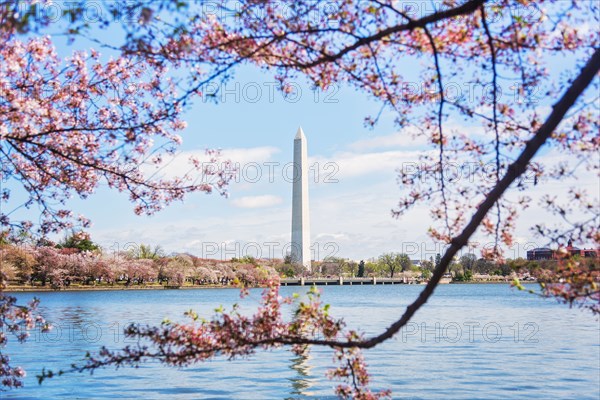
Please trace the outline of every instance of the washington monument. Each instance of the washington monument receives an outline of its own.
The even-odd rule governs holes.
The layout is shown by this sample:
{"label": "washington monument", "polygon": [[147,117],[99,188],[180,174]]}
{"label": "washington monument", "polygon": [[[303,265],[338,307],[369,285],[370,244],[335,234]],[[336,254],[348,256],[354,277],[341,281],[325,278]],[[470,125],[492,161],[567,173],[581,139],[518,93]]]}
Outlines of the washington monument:
{"label": "washington monument", "polygon": [[293,160],[294,168],[292,202],[292,213],[291,258],[293,263],[300,264],[311,271],[310,227],[309,203],[308,198],[308,171],[307,148],[307,140],[301,127],[299,127],[294,140],[294,153]]}

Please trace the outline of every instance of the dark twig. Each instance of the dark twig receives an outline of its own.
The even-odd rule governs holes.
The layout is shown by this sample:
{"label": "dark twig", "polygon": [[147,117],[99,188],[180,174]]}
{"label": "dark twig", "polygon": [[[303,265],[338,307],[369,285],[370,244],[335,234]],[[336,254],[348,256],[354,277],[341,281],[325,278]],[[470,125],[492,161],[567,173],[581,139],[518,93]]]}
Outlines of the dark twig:
{"label": "dark twig", "polygon": [[[489,49],[490,47],[492,70],[493,76],[492,80],[493,90],[493,102],[492,106],[493,110],[493,123],[495,134],[496,181],[500,181],[500,142],[497,111],[497,98],[498,90],[497,81],[498,73],[497,75],[496,54],[493,39],[486,18],[485,7],[481,5],[481,17],[483,26],[486,33]],[[496,202],[497,221],[495,227],[495,249],[497,250],[499,239],[499,232],[501,220],[501,213],[500,202]]]}

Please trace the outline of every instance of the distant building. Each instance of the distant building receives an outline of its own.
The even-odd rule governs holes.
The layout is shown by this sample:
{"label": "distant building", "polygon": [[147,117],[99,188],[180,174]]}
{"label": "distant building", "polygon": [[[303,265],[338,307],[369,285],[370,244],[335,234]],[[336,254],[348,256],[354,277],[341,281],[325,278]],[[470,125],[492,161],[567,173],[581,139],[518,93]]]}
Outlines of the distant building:
{"label": "distant building", "polygon": [[[537,248],[527,251],[527,260],[535,261],[546,260],[553,260],[559,258],[557,250],[553,250],[549,248]],[[599,258],[600,250],[596,249],[580,249],[573,246],[572,241],[569,241],[567,246],[565,250],[572,256],[579,256],[583,258]]]}
{"label": "distant building", "polygon": [[555,251],[550,249],[551,248],[537,248],[527,251],[527,260],[548,260],[555,259]]}

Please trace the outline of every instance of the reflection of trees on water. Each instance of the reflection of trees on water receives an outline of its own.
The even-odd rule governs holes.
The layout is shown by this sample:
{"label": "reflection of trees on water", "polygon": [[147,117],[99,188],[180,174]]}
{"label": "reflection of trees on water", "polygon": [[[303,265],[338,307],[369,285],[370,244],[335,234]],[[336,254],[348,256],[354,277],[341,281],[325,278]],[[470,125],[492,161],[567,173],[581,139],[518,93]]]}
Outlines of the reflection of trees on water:
{"label": "reflection of trees on water", "polygon": [[292,382],[292,386],[290,394],[293,396],[305,396],[310,394],[306,391],[311,388],[313,384],[310,379],[310,372],[313,367],[309,364],[310,356],[310,352],[307,348],[301,355],[295,355],[290,359],[291,363],[290,368],[296,372],[296,375],[288,379]]}
{"label": "reflection of trees on water", "polygon": [[108,331],[101,325],[97,321],[97,310],[92,309],[81,306],[76,305],[72,306],[65,306],[50,313],[47,308],[43,310],[46,320],[52,328],[47,332],[42,332],[42,326],[38,324],[34,332],[32,332],[33,340],[46,348],[51,347],[60,348],[62,353],[66,355],[79,357],[103,339],[103,334],[110,336]]}

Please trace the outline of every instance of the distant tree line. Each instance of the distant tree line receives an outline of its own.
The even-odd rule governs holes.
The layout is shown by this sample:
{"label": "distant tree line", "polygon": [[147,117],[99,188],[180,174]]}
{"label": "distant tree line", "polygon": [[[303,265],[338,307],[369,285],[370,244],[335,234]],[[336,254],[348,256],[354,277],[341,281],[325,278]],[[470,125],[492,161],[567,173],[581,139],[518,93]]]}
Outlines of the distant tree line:
{"label": "distant tree line", "polygon": [[[127,286],[151,284],[159,284],[171,286],[194,285],[227,285],[234,282],[249,285],[256,285],[275,275],[285,278],[308,276],[337,277],[394,277],[401,273],[425,280],[429,279],[434,269],[440,262],[440,254],[429,259],[413,262],[406,253],[387,252],[374,259],[358,262],[338,257],[329,257],[321,261],[314,262],[312,271],[292,262],[290,256],[280,260],[257,260],[250,256],[232,259],[228,261],[202,259],[189,254],[165,255],[161,247],[144,244],[131,246],[125,251],[107,255],[85,232],[73,232],[57,244],[45,239],[32,244],[25,239],[0,237],[0,272],[12,283],[46,286],[58,289],[73,285],[108,285],[123,284]],[[531,261],[519,259],[496,262],[477,257],[471,253],[459,257],[448,267],[454,281],[469,281],[482,275],[505,277],[517,272],[535,277],[546,276],[548,272],[556,269],[556,261]]]}
{"label": "distant tree line", "polygon": [[33,285],[47,286],[57,289],[68,287],[74,284],[85,285],[106,285],[123,284],[127,286],[150,284],[161,284],[170,286],[218,284],[227,285],[236,282],[249,285],[255,285],[277,274],[272,265],[260,265],[253,257],[248,257],[226,261],[202,259],[188,254],[165,256],[159,246],[153,248],[149,245],[131,246],[130,250],[109,254],[103,253],[100,247],[92,242],[87,234],[74,233],[56,245],[47,241],[38,245],[0,242],[0,271],[9,282]]}
{"label": "distant tree line", "polygon": [[[409,255],[404,253],[391,252],[384,253],[375,259],[355,261],[339,257],[328,257],[321,261],[314,261],[312,271],[307,271],[303,266],[292,263],[289,257],[285,258],[282,263],[274,266],[282,277],[314,276],[321,277],[335,277],[339,276],[354,277],[394,277],[401,273],[409,273],[414,277],[426,280],[431,276],[432,272],[439,264],[441,260],[440,254],[423,260],[411,260]],[[552,260],[546,261],[529,261],[522,258],[493,261],[485,258],[479,257],[472,253],[467,253],[455,259],[448,268],[448,272],[452,277],[454,281],[470,281],[476,278],[481,278],[486,276],[507,277],[517,273],[537,276],[543,271],[552,271],[556,269],[558,263]]]}

